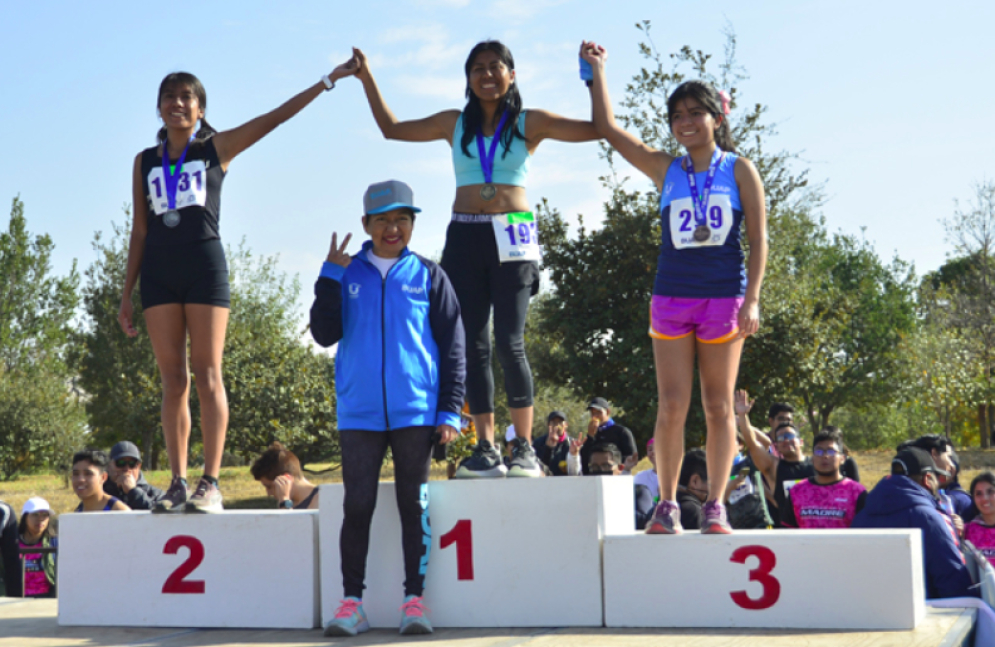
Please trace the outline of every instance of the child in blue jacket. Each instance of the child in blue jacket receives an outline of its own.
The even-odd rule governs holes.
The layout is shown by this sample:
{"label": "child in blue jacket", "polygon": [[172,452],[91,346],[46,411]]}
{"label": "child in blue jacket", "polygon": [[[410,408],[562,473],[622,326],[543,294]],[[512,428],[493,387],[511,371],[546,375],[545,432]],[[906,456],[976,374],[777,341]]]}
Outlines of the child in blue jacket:
{"label": "child in blue jacket", "polygon": [[361,604],[371,520],[375,507],[380,469],[389,444],[393,455],[397,501],[401,518],[405,573],[405,597],[400,630],[403,635],[432,632],[421,597],[431,540],[428,516],[428,482],[432,442],[446,443],[457,437],[464,394],[465,366],[465,340],[458,302],[446,273],[436,264],[408,250],[417,211],[409,185],[393,180],[369,186],[364,197],[363,229],[371,237],[354,257],[344,252],[352,235],[347,235],[340,246],[333,232],[331,247],[315,287],[315,299],[310,312],[311,332],[317,343],[326,347],[339,342],[336,357],[336,393],[345,495],[340,547],[345,597],[324,634],[350,636],[370,629]]}

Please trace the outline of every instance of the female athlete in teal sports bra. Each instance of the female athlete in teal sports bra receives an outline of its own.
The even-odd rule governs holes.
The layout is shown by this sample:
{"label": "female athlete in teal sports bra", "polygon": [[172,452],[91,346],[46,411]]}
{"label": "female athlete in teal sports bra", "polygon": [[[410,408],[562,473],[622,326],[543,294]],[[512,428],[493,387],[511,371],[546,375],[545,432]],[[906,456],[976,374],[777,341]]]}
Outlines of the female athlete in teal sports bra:
{"label": "female athlete in teal sports bra", "polygon": [[[455,475],[459,478],[543,475],[530,444],[533,421],[532,378],[524,348],[524,325],[530,298],[537,292],[539,249],[535,222],[524,187],[532,155],[544,138],[576,143],[599,139],[591,121],[565,118],[542,110],[523,111],[516,80],[514,60],[509,50],[498,41],[483,41],[472,49],[465,64],[467,102],[463,110],[446,110],[422,119],[399,121],[385,103],[362,52],[354,48],[354,61],[378,127],[387,139],[418,142],[444,140],[452,147],[457,188],[441,264],[450,278],[458,298],[467,337],[467,398],[480,440],[472,456],[465,460]],[[516,431],[510,468],[506,469],[494,444],[495,431],[489,318],[493,307],[496,351],[503,369],[511,416]]]}

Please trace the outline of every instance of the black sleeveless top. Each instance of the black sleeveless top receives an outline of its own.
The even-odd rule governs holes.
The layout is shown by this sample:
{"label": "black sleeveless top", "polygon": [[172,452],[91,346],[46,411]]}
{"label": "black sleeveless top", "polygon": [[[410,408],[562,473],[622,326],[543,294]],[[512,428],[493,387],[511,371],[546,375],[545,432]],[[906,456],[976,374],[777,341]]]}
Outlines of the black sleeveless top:
{"label": "black sleeveless top", "polygon": [[187,244],[220,238],[220,199],[224,174],[212,139],[191,141],[183,166],[179,171],[175,207],[181,216],[176,226],[169,226],[162,216],[169,210],[161,157],[156,147],[145,149],[141,157],[141,172],[148,210],[146,246],[159,247]]}
{"label": "black sleeveless top", "polygon": [[[778,507],[778,514],[787,507],[787,492],[797,482],[806,479],[815,475],[814,467],[810,457],[806,457],[802,462],[789,462],[782,458],[778,462],[776,473],[776,480],[774,492],[774,497]],[[775,527],[782,527],[778,520]],[[788,484],[786,489],[785,484]]]}

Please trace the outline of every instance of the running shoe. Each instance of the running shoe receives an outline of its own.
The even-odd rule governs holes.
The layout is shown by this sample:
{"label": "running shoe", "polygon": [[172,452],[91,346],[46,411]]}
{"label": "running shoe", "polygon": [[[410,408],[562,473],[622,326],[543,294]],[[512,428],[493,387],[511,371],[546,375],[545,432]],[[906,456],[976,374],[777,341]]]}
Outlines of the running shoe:
{"label": "running shoe", "polygon": [[156,502],[152,509],[152,513],[159,513],[178,512],[182,511],[189,498],[189,492],[184,481],[179,476],[174,476],[168,489],[162,498]]}
{"label": "running shoe", "polygon": [[200,513],[210,513],[223,511],[222,500],[222,495],[218,487],[213,484],[205,478],[201,478],[193,494],[189,499],[185,507],[185,512]]}
{"label": "running shoe", "polygon": [[405,597],[404,602],[400,608],[402,615],[400,626],[400,634],[405,635],[426,634],[433,633],[433,629],[431,624],[425,613],[427,609],[424,604],[421,596],[410,595]]}
{"label": "running shoe", "polygon": [[349,596],[343,599],[332,620],[325,626],[324,633],[325,637],[338,636],[355,636],[360,633],[368,631],[370,626],[362,606],[362,600],[355,597]]}
{"label": "running shoe", "polygon": [[716,500],[705,502],[702,509],[704,519],[702,523],[701,530],[701,534],[731,534],[733,530],[727,519],[727,515],[725,506]]}
{"label": "running shoe", "polygon": [[661,501],[656,507],[652,517],[646,526],[645,530],[646,534],[663,534],[668,535],[681,534],[683,530],[680,520],[680,508],[674,501]]}
{"label": "running shoe", "polygon": [[500,453],[487,439],[481,439],[470,456],[463,460],[453,478],[463,479],[504,477],[508,469],[504,466]]}
{"label": "running shoe", "polygon": [[544,475],[531,443],[526,439],[521,437],[517,437],[511,441],[512,449],[512,455],[507,475],[509,477],[541,477]]}

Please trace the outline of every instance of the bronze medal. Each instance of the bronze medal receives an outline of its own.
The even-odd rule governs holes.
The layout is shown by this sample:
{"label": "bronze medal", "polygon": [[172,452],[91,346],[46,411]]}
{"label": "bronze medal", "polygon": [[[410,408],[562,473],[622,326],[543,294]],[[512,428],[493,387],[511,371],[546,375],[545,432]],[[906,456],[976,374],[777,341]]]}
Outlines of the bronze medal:
{"label": "bronze medal", "polygon": [[696,242],[704,242],[708,240],[711,234],[710,228],[706,225],[699,225],[694,229],[693,237]]}

